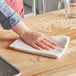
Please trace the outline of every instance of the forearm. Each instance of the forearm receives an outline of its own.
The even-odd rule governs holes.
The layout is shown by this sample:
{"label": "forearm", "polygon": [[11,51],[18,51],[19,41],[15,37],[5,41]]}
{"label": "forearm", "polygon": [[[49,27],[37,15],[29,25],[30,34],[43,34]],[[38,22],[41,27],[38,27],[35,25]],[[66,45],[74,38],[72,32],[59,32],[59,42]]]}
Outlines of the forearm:
{"label": "forearm", "polygon": [[3,28],[7,30],[11,29],[13,27],[18,24],[21,19],[21,18],[8,4],[4,1],[6,0],[0,0],[0,22]]}
{"label": "forearm", "polygon": [[30,32],[32,30],[30,28],[25,25],[23,21],[20,21],[17,25],[12,28],[12,30],[20,36],[22,37],[24,34],[25,33]]}

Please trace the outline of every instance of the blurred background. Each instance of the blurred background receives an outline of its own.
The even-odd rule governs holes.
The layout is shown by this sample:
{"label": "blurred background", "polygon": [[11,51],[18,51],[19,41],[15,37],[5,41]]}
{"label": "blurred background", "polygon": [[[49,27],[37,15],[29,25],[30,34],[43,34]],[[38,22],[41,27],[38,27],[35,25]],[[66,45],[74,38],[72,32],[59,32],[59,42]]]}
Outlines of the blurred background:
{"label": "blurred background", "polygon": [[[58,2],[59,0],[24,0],[25,15],[27,15],[33,12],[33,10],[36,12],[36,14],[40,14],[45,12],[50,12],[50,11],[53,11],[58,9]],[[34,5],[34,1],[37,1],[35,2],[36,4],[35,4],[35,8],[36,10],[32,9]],[[45,2],[44,2],[45,1]],[[34,13],[35,14],[35,13]],[[32,15],[33,15],[33,14]],[[30,16],[30,15],[29,15]]]}

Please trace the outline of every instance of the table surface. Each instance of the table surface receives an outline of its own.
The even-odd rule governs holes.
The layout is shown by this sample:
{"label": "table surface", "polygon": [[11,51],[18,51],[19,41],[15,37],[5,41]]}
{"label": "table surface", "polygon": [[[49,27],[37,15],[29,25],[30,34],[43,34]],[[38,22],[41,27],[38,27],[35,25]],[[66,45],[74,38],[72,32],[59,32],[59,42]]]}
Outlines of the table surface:
{"label": "table surface", "polygon": [[9,31],[3,30],[0,26],[0,55],[6,59],[8,61],[19,69],[20,69],[20,70],[22,74],[21,76],[76,76],[76,18],[70,19],[66,18],[64,14],[64,13],[63,9],[62,11],[56,11],[43,14],[40,15],[27,18],[24,19],[24,21],[27,25],[30,28],[34,30],[39,31],[43,33],[48,36],[61,35],[65,35],[70,36],[71,39],[70,42],[69,46],[66,51],[64,55],[59,59],[54,59],[41,56],[36,55],[23,52],[21,52],[21,51],[10,48],[9,46],[17,37],[18,39],[18,35],[14,33],[14,32],[10,30]]}

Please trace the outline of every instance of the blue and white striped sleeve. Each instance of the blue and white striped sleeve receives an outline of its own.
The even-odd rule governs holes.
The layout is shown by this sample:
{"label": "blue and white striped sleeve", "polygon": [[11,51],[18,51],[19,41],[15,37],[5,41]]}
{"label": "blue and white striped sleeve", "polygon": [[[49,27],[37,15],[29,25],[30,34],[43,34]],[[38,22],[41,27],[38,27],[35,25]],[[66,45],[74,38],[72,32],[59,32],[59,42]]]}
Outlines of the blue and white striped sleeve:
{"label": "blue and white striped sleeve", "polygon": [[17,25],[20,20],[21,20],[21,16],[19,16],[8,4],[4,1],[6,0],[0,0],[0,21],[1,25],[3,28],[8,30],[12,28]]}

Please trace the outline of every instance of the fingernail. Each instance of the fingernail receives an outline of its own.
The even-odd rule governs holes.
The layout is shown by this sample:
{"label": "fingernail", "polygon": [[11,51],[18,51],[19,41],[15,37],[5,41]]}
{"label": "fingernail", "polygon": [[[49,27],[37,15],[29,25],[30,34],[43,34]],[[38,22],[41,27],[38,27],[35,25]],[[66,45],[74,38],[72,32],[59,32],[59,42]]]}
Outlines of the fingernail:
{"label": "fingernail", "polygon": [[46,49],[48,50],[52,49],[50,48]]}
{"label": "fingernail", "polygon": [[54,49],[56,49],[56,46],[51,47]]}
{"label": "fingernail", "polygon": [[41,48],[37,48],[37,50],[43,50]]}
{"label": "fingernail", "polygon": [[41,51],[43,49],[40,48],[39,50]]}
{"label": "fingernail", "polygon": [[59,43],[55,43],[55,46],[59,45],[57,44]]}

